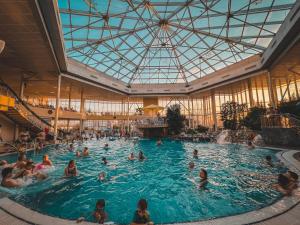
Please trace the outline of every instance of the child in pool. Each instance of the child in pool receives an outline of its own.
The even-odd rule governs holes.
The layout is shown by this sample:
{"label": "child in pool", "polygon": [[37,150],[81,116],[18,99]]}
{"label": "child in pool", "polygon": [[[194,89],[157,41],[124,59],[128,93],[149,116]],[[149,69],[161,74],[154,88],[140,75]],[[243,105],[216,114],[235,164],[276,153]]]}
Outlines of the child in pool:
{"label": "child in pool", "polygon": [[131,225],[144,224],[153,224],[153,222],[151,222],[150,215],[148,211],[147,210],[147,201],[144,199],[140,199],[138,203],[138,209],[135,211],[133,219]]}
{"label": "child in pool", "polygon": [[99,199],[96,204],[96,207],[94,213],[94,217],[99,224],[102,224],[107,220],[108,216],[106,212],[105,211],[105,200],[103,199]]}
{"label": "child in pool", "polygon": [[199,188],[201,188],[205,187],[208,181],[207,176],[207,171],[205,169],[201,169],[199,174],[200,180]]}
{"label": "child in pool", "polygon": [[52,166],[52,164],[51,159],[50,161],[48,155],[44,155],[43,158],[43,160],[42,165],[47,166]]}
{"label": "child in pool", "polygon": [[102,163],[105,165],[109,164],[108,163],[107,159],[105,158],[107,157],[102,157]]}
{"label": "child in pool", "polygon": [[75,164],[75,161],[74,160],[70,160],[67,167],[66,167],[64,172],[66,177],[77,176],[77,168]]}

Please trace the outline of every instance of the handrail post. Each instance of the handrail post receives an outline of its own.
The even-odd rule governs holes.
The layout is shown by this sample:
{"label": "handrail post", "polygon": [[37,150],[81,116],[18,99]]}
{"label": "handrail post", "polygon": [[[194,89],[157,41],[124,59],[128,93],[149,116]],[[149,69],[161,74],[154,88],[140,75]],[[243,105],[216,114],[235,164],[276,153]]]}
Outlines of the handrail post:
{"label": "handrail post", "polygon": [[60,97],[61,81],[61,74],[59,74],[58,79],[57,88],[56,105],[55,113],[54,128],[54,142],[56,142],[57,138],[57,130],[59,114],[60,104]]}

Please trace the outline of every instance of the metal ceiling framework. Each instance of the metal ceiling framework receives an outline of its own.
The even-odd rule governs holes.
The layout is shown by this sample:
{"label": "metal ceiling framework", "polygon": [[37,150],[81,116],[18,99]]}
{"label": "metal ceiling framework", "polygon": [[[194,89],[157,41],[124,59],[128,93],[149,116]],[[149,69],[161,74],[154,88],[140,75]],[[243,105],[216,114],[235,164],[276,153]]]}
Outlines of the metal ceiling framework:
{"label": "metal ceiling framework", "polygon": [[138,0],[59,0],[60,13],[67,56],[110,76],[120,80],[130,85],[136,83],[148,84],[165,83],[183,83],[187,85],[194,80],[254,55],[264,52],[295,2],[295,0],[158,0],[145,1]]}

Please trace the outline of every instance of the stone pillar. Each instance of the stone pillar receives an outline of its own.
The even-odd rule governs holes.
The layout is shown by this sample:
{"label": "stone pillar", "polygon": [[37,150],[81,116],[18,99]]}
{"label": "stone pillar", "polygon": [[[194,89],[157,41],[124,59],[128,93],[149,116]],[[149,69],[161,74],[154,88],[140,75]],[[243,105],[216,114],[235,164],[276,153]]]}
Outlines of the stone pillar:
{"label": "stone pillar", "polygon": [[58,78],[57,88],[56,105],[55,113],[54,128],[54,141],[56,141],[57,137],[57,132],[58,128],[57,130],[59,116],[60,104],[60,97],[61,81],[61,75],[59,75]]}
{"label": "stone pillar", "polygon": [[269,94],[270,104],[272,107],[272,108],[276,108],[276,102],[274,96],[273,84],[271,76],[271,74],[268,70],[267,74],[268,86],[268,90]]}
{"label": "stone pillar", "polygon": [[247,84],[249,95],[250,107],[253,107],[254,105],[253,94],[252,89],[252,85],[251,80],[249,77],[247,80]]}
{"label": "stone pillar", "polygon": [[80,105],[80,118],[81,116],[80,121],[80,134],[82,133],[83,127],[83,123],[84,107],[84,98],[83,93],[84,95],[84,91],[85,90],[81,89]]}
{"label": "stone pillar", "polygon": [[217,129],[217,118],[216,109],[215,98],[215,94],[214,90],[211,90],[211,104],[212,102],[211,107],[212,111],[213,123],[214,124],[213,127],[214,131],[218,130]]}

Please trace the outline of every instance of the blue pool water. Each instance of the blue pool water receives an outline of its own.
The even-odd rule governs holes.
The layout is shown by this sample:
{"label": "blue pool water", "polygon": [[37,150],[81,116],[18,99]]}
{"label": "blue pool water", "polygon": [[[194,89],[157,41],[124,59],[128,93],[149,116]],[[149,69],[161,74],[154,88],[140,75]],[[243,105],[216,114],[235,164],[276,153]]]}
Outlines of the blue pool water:
{"label": "blue pool water", "polygon": [[[163,146],[156,146],[154,140],[141,140],[135,145],[130,141],[126,141],[122,139],[110,142],[106,138],[99,141],[90,141],[76,147],[81,150],[86,145],[90,150],[90,157],[77,159],[74,154],[67,151],[66,146],[62,146],[57,150],[49,146],[42,154],[28,153],[26,158],[31,158],[36,162],[41,161],[43,153],[47,153],[55,166],[55,170],[51,171],[47,180],[14,190],[10,197],[20,203],[42,213],[63,218],[76,219],[82,216],[93,222],[92,214],[97,199],[104,198],[106,202],[106,210],[109,216],[109,220],[119,224],[127,224],[131,221],[137,202],[140,198],[147,198],[152,220],[156,223],[165,223],[184,222],[202,220],[238,214],[261,208],[274,202],[280,198],[280,194],[269,187],[276,181],[276,174],[285,170],[284,168],[270,168],[264,164],[264,157],[269,154],[275,159],[275,152],[267,149],[261,149],[249,150],[245,147],[237,145],[223,145],[194,143],[165,140]],[[75,159],[80,175],[76,178],[62,178],[64,168],[70,159]],[[199,190],[197,185],[199,168],[207,169],[209,182],[205,189]],[[143,162],[126,160],[131,150],[137,154],[139,150],[143,150],[147,159]],[[97,177],[100,171],[105,171],[110,179],[106,182],[100,182]],[[13,163],[16,159],[16,154],[0,158]],[[188,163],[193,160],[196,166],[194,171],[190,172],[188,168]],[[192,159],[192,153],[195,148],[199,150],[199,159]],[[101,164],[101,159],[104,155],[110,161],[108,166]],[[107,150],[101,147],[108,141],[111,147]]]}

